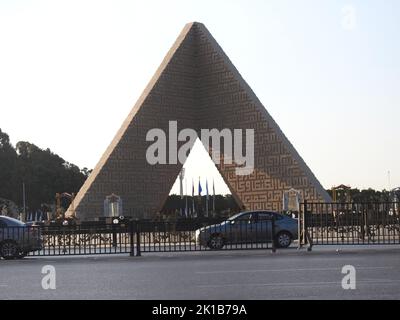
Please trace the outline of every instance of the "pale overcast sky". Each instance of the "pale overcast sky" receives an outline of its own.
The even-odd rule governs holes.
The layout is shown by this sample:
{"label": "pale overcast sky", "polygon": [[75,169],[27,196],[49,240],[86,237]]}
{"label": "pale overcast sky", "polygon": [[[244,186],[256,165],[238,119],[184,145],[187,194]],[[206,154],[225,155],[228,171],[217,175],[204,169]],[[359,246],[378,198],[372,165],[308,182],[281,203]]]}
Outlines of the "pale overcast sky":
{"label": "pale overcast sky", "polygon": [[[400,128],[400,0],[324,1],[317,0],[267,1],[214,1],[83,1],[14,1],[0,0],[0,128],[10,135],[12,142],[27,140],[43,148],[49,148],[68,161],[83,167],[93,168],[185,24],[191,21],[202,21],[213,35],[326,189],[343,183],[356,187],[389,188],[388,170],[391,178],[391,187],[400,186]],[[211,179],[217,172],[205,153],[194,151],[186,166],[188,179],[202,177]],[[216,179],[216,192],[228,192],[221,179]],[[174,192],[180,191],[175,184]]]}

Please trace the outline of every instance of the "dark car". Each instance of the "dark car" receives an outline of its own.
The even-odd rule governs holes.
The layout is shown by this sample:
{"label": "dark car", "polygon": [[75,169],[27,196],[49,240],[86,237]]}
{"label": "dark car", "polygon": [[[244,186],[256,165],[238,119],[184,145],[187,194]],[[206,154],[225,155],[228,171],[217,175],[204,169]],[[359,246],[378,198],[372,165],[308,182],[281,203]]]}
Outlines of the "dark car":
{"label": "dark car", "polygon": [[[220,224],[209,226],[196,230],[196,240],[200,245],[208,247],[212,249],[221,249],[227,244],[271,242],[273,239],[278,247],[284,248],[289,247],[293,240],[298,239],[298,220],[275,212],[265,211],[255,211],[253,212],[243,212],[233,216]],[[275,233],[272,237],[272,217],[275,221]]]}
{"label": "dark car", "polygon": [[0,256],[7,260],[9,259],[22,258],[29,254],[29,252],[40,250],[42,249],[42,245],[40,229],[35,226],[30,226],[16,219],[5,216],[0,216]]}

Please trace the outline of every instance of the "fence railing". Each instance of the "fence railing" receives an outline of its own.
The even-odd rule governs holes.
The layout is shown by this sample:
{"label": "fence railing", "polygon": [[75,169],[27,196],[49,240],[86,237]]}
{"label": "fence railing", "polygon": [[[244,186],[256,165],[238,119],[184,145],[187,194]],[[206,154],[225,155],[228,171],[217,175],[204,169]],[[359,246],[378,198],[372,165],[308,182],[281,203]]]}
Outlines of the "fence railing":
{"label": "fence railing", "polygon": [[338,244],[344,245],[373,244],[400,244],[400,206],[398,202],[376,203],[306,203],[301,204],[300,221],[301,244],[321,245]]}
{"label": "fence railing", "polygon": [[273,219],[267,219],[251,223],[248,221],[237,221],[233,222],[229,221],[208,225],[201,227],[194,221],[182,222],[178,224],[171,222],[159,224],[155,224],[151,222],[142,222],[138,224],[137,236],[138,248],[139,252],[166,252],[189,251],[226,250],[272,249],[275,250],[273,238],[275,223]]}
{"label": "fence railing", "polygon": [[191,251],[224,250],[269,249],[275,250],[275,244],[273,240],[275,232],[275,220],[272,218],[251,223],[245,221],[197,220],[186,220],[162,222],[156,221],[127,220],[116,223],[100,223],[92,224],[88,223],[76,225],[48,225],[0,228],[0,255],[7,259],[22,257],[27,255],[38,256],[115,254],[125,253],[135,257],[147,252],[168,252]]}

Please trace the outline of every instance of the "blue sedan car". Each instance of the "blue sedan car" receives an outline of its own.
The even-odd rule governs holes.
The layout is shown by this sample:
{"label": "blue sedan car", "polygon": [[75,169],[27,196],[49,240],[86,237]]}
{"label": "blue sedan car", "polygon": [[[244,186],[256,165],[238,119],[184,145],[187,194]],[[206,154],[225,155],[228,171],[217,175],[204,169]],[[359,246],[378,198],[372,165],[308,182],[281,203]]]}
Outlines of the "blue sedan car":
{"label": "blue sedan car", "polygon": [[[219,224],[209,226],[196,230],[196,239],[197,243],[203,246],[208,247],[214,250],[222,249],[225,245],[230,244],[257,243],[262,243],[274,241],[277,247],[284,248],[289,247],[293,240],[298,239],[298,220],[275,212],[265,211],[254,211],[250,212],[243,212],[233,216],[227,220]],[[275,221],[275,233],[272,237],[272,224],[273,218]]]}

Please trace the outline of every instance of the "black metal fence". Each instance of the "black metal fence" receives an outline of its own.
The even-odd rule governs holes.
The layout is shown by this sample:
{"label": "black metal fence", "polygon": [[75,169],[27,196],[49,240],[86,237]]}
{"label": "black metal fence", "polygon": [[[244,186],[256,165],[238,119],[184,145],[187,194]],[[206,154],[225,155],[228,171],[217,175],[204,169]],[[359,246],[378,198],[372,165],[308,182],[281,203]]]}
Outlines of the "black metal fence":
{"label": "black metal fence", "polygon": [[129,224],[86,224],[82,225],[73,225],[69,226],[60,225],[17,227],[0,228],[0,255],[6,258],[19,257],[23,257],[27,255],[36,256],[77,255],[110,254],[131,253],[133,241],[131,227]]}
{"label": "black metal fence", "polygon": [[301,240],[300,244],[321,245],[343,245],[400,244],[400,204],[396,202],[386,203],[308,203],[306,202],[301,205],[300,220],[299,224],[300,228]]}
{"label": "black metal fence", "polygon": [[199,224],[196,220],[181,221],[180,223],[168,222],[161,223],[147,222],[139,222],[137,225],[137,246],[139,253],[144,252],[168,252],[191,251],[228,250],[275,249],[275,243],[272,236],[275,232],[275,221],[272,219],[266,219],[253,223],[249,221],[237,221],[233,222],[229,221]]}
{"label": "black metal fence", "polygon": [[161,222],[140,220],[120,221],[116,223],[87,223],[75,225],[49,225],[0,228],[0,255],[7,259],[27,256],[93,255],[106,254],[129,254],[133,256],[148,252],[169,252],[192,251],[223,250],[275,249],[275,243],[272,236],[275,232],[275,222],[273,218],[251,223],[247,221],[238,221],[234,222],[208,219],[204,220],[188,220]]}

